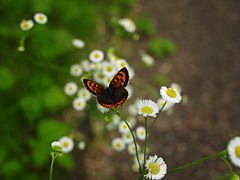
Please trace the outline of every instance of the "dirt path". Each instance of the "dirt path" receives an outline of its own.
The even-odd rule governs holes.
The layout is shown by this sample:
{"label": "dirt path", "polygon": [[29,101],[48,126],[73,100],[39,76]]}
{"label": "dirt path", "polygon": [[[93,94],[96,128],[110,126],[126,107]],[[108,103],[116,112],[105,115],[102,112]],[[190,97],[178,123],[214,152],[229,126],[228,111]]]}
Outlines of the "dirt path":
{"label": "dirt path", "polygon": [[[226,148],[226,145],[229,139],[240,134],[240,121],[239,117],[240,99],[240,12],[240,1],[234,0],[227,1],[205,0],[201,1],[189,0],[176,1],[152,0],[148,2],[141,0],[139,7],[141,13],[150,15],[154,20],[159,36],[168,38],[173,40],[177,43],[178,51],[174,56],[166,58],[165,62],[170,66],[169,77],[174,82],[178,82],[183,88],[184,93],[188,94],[189,102],[186,106],[180,106],[176,107],[173,116],[159,124],[160,131],[156,131],[154,136],[158,138],[152,137],[152,142],[160,138],[158,145],[151,150],[155,153],[161,153],[166,160],[170,169],[199,159],[206,156],[214,154]],[[206,163],[188,169],[181,172],[170,173],[165,179],[206,179],[228,172],[226,165],[220,160],[213,160]]]}

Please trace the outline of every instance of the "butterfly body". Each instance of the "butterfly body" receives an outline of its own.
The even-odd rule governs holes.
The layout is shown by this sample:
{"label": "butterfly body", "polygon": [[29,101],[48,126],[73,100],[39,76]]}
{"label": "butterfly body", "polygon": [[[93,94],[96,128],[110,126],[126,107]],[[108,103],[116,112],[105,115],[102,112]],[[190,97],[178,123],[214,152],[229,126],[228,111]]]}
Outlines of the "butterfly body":
{"label": "butterfly body", "polygon": [[115,108],[118,106],[123,104],[126,100],[128,96],[128,93],[126,89],[124,88],[126,87],[129,80],[129,77],[128,72],[126,68],[122,68],[114,77],[111,82],[110,81],[109,87],[105,88],[101,85],[96,82],[87,79],[83,79],[83,82],[86,87],[91,93],[97,97],[97,99],[98,103],[105,107],[109,108],[113,107]]}

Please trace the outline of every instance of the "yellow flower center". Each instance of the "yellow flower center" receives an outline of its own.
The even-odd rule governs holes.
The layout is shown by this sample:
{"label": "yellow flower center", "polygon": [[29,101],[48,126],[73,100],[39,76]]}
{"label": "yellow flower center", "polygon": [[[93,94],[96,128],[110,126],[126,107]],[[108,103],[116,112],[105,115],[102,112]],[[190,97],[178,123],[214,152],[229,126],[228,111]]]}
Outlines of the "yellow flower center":
{"label": "yellow flower center", "polygon": [[78,102],[77,105],[80,106],[83,104],[80,102]]}
{"label": "yellow flower center", "polygon": [[84,91],[84,93],[82,93],[82,96],[85,97],[87,95]]}
{"label": "yellow flower center", "polygon": [[141,135],[145,135],[145,131],[141,131],[140,133]]}
{"label": "yellow flower center", "polygon": [[121,63],[120,64],[121,67],[125,67],[125,63],[123,62]]}
{"label": "yellow flower center", "polygon": [[155,162],[151,163],[149,165],[149,172],[154,175],[158,174],[160,171],[160,166]]}
{"label": "yellow flower center", "polygon": [[110,66],[109,66],[105,69],[109,72],[111,72],[113,68]]}
{"label": "yellow flower center", "polygon": [[238,146],[235,148],[235,152],[238,158],[240,158],[240,146]]}
{"label": "yellow flower center", "polygon": [[127,134],[126,137],[128,139],[132,138],[131,137],[131,134]]}
{"label": "yellow flower center", "polygon": [[166,90],[167,95],[173,98],[175,98],[177,94],[176,91],[171,88],[169,88],[168,90],[167,88],[167,92]]}
{"label": "yellow flower center", "polygon": [[127,125],[125,123],[123,126],[124,129],[127,129]]}
{"label": "yellow flower center", "polygon": [[25,20],[22,24],[22,25],[24,28],[28,28],[29,27],[29,23],[26,21]]}
{"label": "yellow flower center", "polygon": [[154,110],[150,107],[146,106],[142,108],[142,112],[146,114],[151,114],[153,111]]}
{"label": "yellow flower center", "polygon": [[99,58],[101,56],[97,53],[95,53],[94,56],[94,58]]}
{"label": "yellow flower center", "polygon": [[120,148],[122,145],[122,143],[118,142],[114,145],[116,145],[116,147]]}
{"label": "yellow flower center", "polygon": [[73,87],[71,85],[68,89],[71,91],[72,89],[73,91]]}
{"label": "yellow flower center", "polygon": [[118,57],[113,57],[115,58],[112,60],[117,61],[120,59]]}
{"label": "yellow flower center", "polygon": [[103,79],[104,77],[104,75],[100,73],[98,74],[98,78]]}
{"label": "yellow flower center", "polygon": [[62,143],[62,146],[66,148],[67,147],[69,146],[69,142],[65,141]]}
{"label": "yellow flower center", "polygon": [[42,16],[38,16],[38,19],[41,21],[45,20],[44,19],[44,17]]}
{"label": "yellow flower center", "polygon": [[78,72],[79,70],[80,69],[76,68],[75,67],[74,72]]}

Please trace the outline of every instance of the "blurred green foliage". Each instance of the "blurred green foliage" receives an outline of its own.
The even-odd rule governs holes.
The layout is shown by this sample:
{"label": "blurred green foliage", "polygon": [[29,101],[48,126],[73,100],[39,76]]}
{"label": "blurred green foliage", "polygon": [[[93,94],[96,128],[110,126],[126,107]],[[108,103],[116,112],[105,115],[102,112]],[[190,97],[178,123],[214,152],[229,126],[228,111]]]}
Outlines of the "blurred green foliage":
{"label": "blurred green foliage", "polygon": [[[1,48],[0,59],[0,125],[1,129],[0,134],[0,179],[13,179],[36,180],[48,179],[51,147],[51,142],[58,139],[71,131],[67,123],[62,122],[62,113],[64,109],[71,107],[71,102],[63,92],[63,88],[69,77],[69,68],[71,64],[78,62],[81,58],[85,57],[97,42],[104,42],[109,34],[108,30],[110,23],[112,17],[125,17],[130,10],[135,0],[71,0],[67,1],[63,0],[24,0],[20,1],[6,0],[0,1],[0,10],[1,14],[0,21],[0,44]],[[156,56],[173,53],[176,47],[169,41],[160,39],[154,40],[150,41],[150,48]],[[28,31],[22,31],[19,26],[22,19],[33,19],[33,15],[38,12],[44,12],[48,17],[48,23],[43,25],[35,23],[34,27]],[[142,32],[148,35],[155,35],[154,27],[149,17],[141,17],[137,20],[137,24]],[[74,162],[71,155],[67,154],[57,160],[58,164],[67,169],[74,169]],[[72,38],[79,38],[84,40],[87,44],[84,51],[73,49],[72,44]],[[19,53],[18,48],[21,43],[24,43],[25,51]],[[66,179],[60,176],[55,179]]]}
{"label": "blurred green foliage", "polygon": [[157,57],[162,57],[166,55],[170,55],[175,53],[176,51],[176,46],[174,42],[170,40],[162,38],[153,38],[149,43],[149,47],[153,54]]}

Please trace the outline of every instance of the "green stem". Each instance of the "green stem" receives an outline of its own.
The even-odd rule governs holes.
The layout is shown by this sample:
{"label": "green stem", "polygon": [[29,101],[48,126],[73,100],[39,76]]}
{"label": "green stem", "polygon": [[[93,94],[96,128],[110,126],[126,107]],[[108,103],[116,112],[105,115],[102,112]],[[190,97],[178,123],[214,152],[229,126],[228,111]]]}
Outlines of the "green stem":
{"label": "green stem", "polygon": [[154,125],[158,117],[162,111],[165,106],[167,102],[166,100],[165,102],[161,108],[159,112],[155,118],[153,122],[148,130],[145,131],[149,132],[150,132],[150,131]]}
{"label": "green stem", "polygon": [[147,149],[147,142],[148,138],[147,123],[147,118],[146,116],[144,121],[145,123],[145,133],[144,148],[144,159],[143,163],[144,161],[143,166],[143,173],[142,177],[144,178],[145,166],[146,161],[146,157],[147,151],[146,153]]}
{"label": "green stem", "polygon": [[52,159],[50,169],[50,180],[52,180],[53,170],[53,168],[54,162],[58,154],[57,152],[53,152],[51,153]]}
{"label": "green stem", "polygon": [[184,166],[169,170],[166,172],[171,172],[181,170],[192,166],[197,164],[208,160],[211,159],[218,157],[222,157],[226,155],[227,151],[225,151],[227,150],[223,151],[215,155],[213,155],[206,157],[202,159],[189,164]]}
{"label": "green stem", "polygon": [[228,161],[227,161],[225,157],[221,157],[221,158],[225,163],[229,169],[232,175],[233,173],[234,175],[234,172],[231,166]]}
{"label": "green stem", "polygon": [[[214,178],[208,179],[211,180],[221,180],[229,178],[232,176],[232,173],[227,173],[229,174],[225,174]],[[240,171],[234,173],[237,174],[239,175],[240,173]]]}
{"label": "green stem", "polygon": [[139,158],[137,145],[135,136],[134,135],[133,131],[131,127],[124,117],[114,108],[109,109],[112,110],[125,122],[128,127],[133,138],[134,143],[135,147],[136,156],[139,166],[139,170],[142,175],[142,169],[141,164]]}

